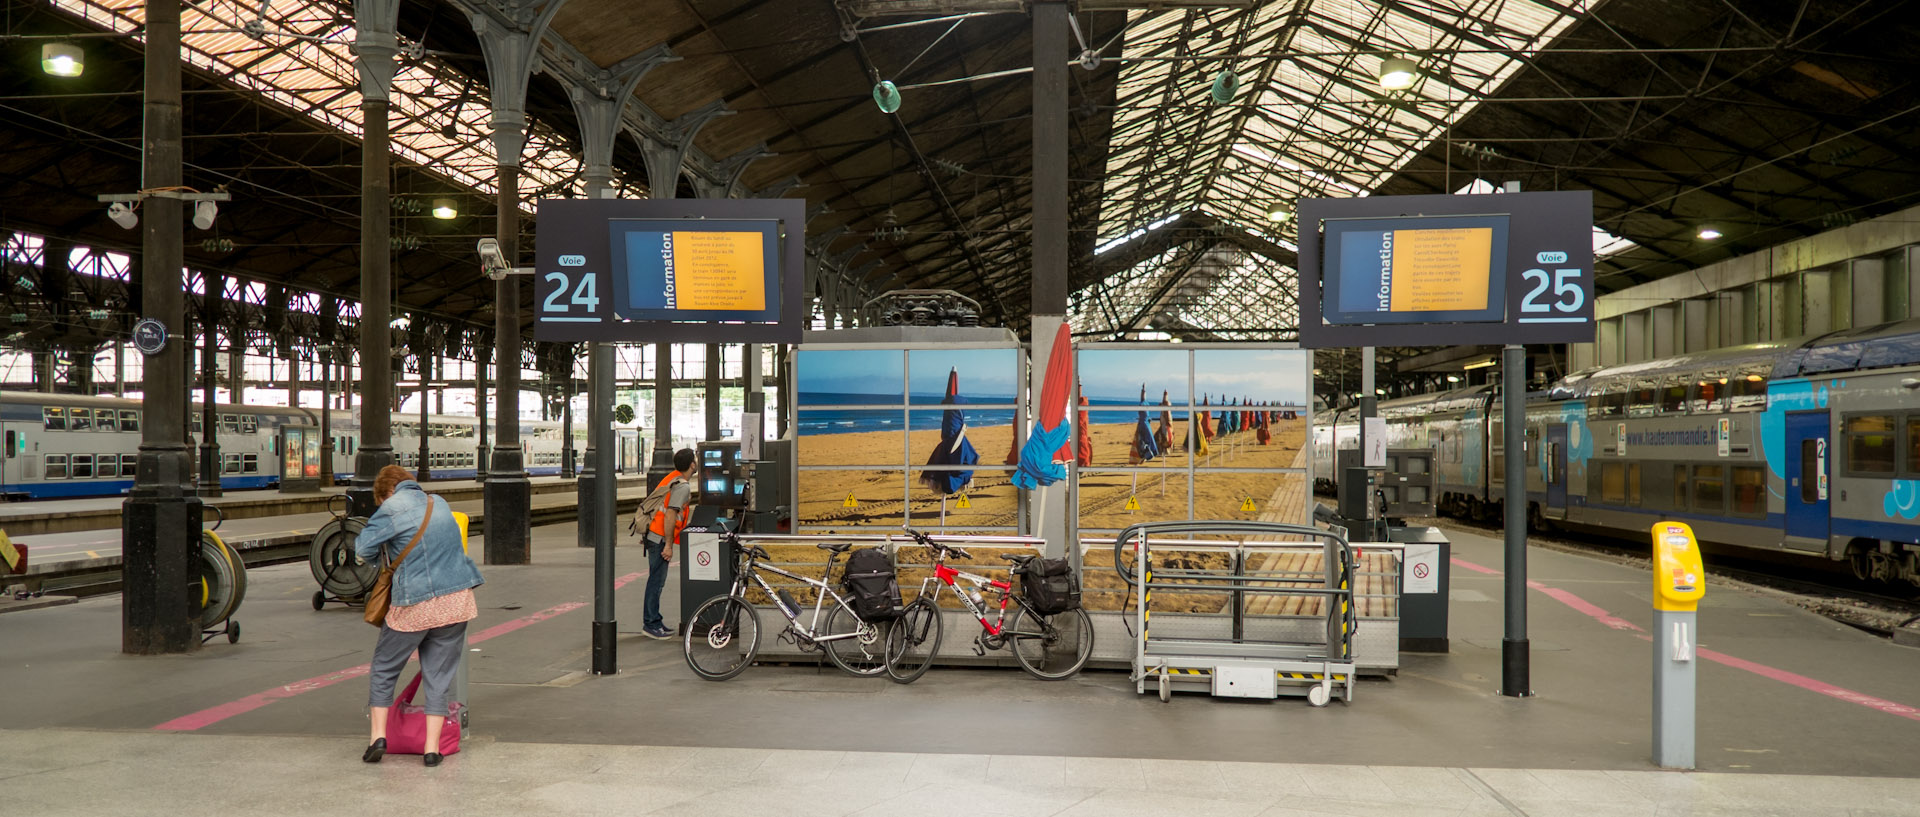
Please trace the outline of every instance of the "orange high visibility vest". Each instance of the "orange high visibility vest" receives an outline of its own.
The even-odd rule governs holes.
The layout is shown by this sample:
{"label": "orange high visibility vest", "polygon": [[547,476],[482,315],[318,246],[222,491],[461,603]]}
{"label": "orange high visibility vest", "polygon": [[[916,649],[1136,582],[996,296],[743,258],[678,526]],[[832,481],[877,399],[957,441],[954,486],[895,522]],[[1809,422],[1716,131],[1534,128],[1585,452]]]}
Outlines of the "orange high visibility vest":
{"label": "orange high visibility vest", "polygon": [[[692,506],[691,482],[689,482],[689,494],[687,506],[681,509],[680,517],[675,523],[672,537],[666,536],[665,527],[669,506],[662,506],[662,510],[656,512],[649,526],[649,531],[673,544],[680,541],[682,532],[689,522]],[[682,472],[674,471],[664,477],[654,488],[658,490],[672,480],[684,478]]]}

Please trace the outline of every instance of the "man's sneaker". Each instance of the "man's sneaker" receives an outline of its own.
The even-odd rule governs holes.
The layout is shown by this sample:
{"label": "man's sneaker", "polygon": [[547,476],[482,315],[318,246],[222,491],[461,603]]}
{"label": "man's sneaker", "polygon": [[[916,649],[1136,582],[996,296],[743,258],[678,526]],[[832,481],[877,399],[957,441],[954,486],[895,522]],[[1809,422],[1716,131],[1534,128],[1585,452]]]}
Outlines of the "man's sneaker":
{"label": "man's sneaker", "polygon": [[674,634],[663,626],[644,627],[643,634],[653,639],[666,640],[674,638]]}

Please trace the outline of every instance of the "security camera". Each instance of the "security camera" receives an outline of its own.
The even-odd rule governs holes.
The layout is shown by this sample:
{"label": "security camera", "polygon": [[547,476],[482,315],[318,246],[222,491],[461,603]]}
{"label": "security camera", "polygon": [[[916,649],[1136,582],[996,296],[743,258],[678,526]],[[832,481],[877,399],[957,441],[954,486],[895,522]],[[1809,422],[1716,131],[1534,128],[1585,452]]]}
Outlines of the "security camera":
{"label": "security camera", "polygon": [[478,240],[476,250],[480,257],[484,273],[493,280],[500,280],[504,278],[508,271],[509,266],[500,248],[498,241],[493,238],[483,238]]}

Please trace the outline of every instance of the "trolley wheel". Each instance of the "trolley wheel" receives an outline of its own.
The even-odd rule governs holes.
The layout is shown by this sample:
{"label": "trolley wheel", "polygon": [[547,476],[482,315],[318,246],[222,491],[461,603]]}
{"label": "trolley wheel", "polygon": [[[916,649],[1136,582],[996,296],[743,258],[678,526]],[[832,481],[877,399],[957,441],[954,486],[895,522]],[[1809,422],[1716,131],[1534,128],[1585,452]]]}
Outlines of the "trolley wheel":
{"label": "trolley wheel", "polygon": [[1158,676],[1158,694],[1159,698],[1163,703],[1170,702],[1171,694],[1171,677],[1163,671]]}
{"label": "trolley wheel", "polygon": [[1308,696],[1308,701],[1311,706],[1318,707],[1326,706],[1329,702],[1331,697],[1330,691],[1327,685],[1323,683],[1314,685],[1309,689]]}
{"label": "trolley wheel", "polygon": [[326,602],[326,597],[324,591],[315,591],[311,598],[311,606],[315,611],[319,611],[323,609]]}
{"label": "trolley wheel", "polygon": [[228,643],[231,644],[237,643],[241,634],[241,629],[240,624],[236,621],[229,619],[226,623],[226,628],[225,632]]}

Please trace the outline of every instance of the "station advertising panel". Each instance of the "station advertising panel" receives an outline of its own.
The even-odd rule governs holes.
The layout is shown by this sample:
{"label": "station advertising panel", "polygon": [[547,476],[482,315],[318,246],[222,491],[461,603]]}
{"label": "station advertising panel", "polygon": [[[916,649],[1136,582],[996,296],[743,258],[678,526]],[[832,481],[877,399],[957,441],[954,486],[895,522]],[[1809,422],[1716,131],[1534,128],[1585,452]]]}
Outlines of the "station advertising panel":
{"label": "station advertising panel", "polygon": [[798,343],[803,328],[802,263],[804,248],[805,203],[803,199],[663,199],[659,200],[551,199],[539,202],[535,277],[535,338],[540,341]]}
{"label": "station advertising panel", "polygon": [[1434,195],[1302,200],[1299,207],[1299,260],[1302,345],[1310,348],[1434,345],[1434,327],[1444,327],[1444,342],[1457,345],[1592,342],[1594,334],[1591,196],[1588,190],[1465,196]]}

